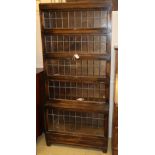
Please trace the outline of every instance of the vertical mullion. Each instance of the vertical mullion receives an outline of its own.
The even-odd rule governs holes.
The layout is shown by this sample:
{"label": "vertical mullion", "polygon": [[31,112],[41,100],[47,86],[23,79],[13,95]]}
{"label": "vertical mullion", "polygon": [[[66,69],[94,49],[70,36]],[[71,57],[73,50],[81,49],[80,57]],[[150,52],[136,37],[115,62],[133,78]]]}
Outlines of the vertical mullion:
{"label": "vertical mullion", "polygon": [[75,10],[74,12],[74,28],[76,28],[76,23],[75,20],[76,22],[75,17]]}
{"label": "vertical mullion", "polygon": [[81,36],[81,54],[82,52],[82,34]]}
{"label": "vertical mullion", "polygon": [[95,36],[93,36],[93,53],[95,53],[95,38],[94,40]]}
{"label": "vertical mullion", "polygon": [[70,28],[69,25],[69,10],[68,13],[68,28]]}
{"label": "vertical mullion", "polygon": [[93,77],[94,75],[94,68],[95,70],[94,63],[94,59],[93,62]]}
{"label": "vertical mullion", "polygon": [[82,111],[80,114],[81,126],[82,129]]}
{"label": "vertical mullion", "polygon": [[93,84],[93,101],[95,97],[95,84]]}
{"label": "vertical mullion", "polygon": [[72,93],[71,82],[70,83],[70,97],[69,95],[70,99],[72,99]]}
{"label": "vertical mullion", "polygon": [[61,14],[62,26],[62,30],[63,28],[63,14],[61,10]]}
{"label": "vertical mullion", "polygon": [[54,73],[54,67],[55,67],[53,63],[51,63],[52,65],[52,76]]}
{"label": "vertical mullion", "polygon": [[53,96],[55,100],[55,85],[54,81],[52,81],[53,85],[53,91],[54,89]]}
{"label": "vertical mullion", "polygon": [[57,20],[56,11],[55,13],[55,19],[56,29],[57,27]]}
{"label": "vertical mullion", "polygon": [[53,108],[52,111],[52,119],[53,129],[51,130],[54,130],[54,117]]}
{"label": "vertical mullion", "polygon": [[94,24],[93,22],[94,25],[93,25],[95,29],[95,12],[94,10],[93,13],[93,18]]}
{"label": "vertical mullion", "polygon": [[65,100],[66,98],[66,82],[64,82],[65,84]]}
{"label": "vertical mullion", "polygon": [[93,112],[92,115],[92,119],[91,128],[93,128]]}
{"label": "vertical mullion", "polygon": [[58,49],[58,35],[56,36],[57,40],[56,38],[57,42],[56,40],[57,47],[57,50],[55,51],[59,52]]}
{"label": "vertical mullion", "polygon": [[89,82],[88,84],[87,95],[88,101],[89,99]]}
{"label": "vertical mullion", "polygon": [[52,28],[51,25],[51,21],[50,14],[50,10],[49,13],[49,27]]}
{"label": "vertical mullion", "polygon": [[60,65],[59,64],[59,59],[58,61],[58,74],[60,74],[60,68],[59,70]]}
{"label": "vertical mullion", "polygon": [[76,74],[77,77],[77,60],[75,60],[76,65],[75,67],[76,69],[75,68]]}
{"label": "vertical mullion", "polygon": [[70,68],[69,66],[70,70],[70,75],[72,75],[71,72],[72,60],[70,60]]}
{"label": "vertical mullion", "polygon": [[69,125],[70,123],[70,119],[71,115],[70,117],[70,111],[69,114]]}
{"label": "vertical mullion", "polygon": [[88,29],[88,11],[86,11],[86,17],[87,27]]}
{"label": "vertical mullion", "polygon": [[83,93],[83,82],[81,83],[82,85],[82,98],[84,98]]}
{"label": "vertical mullion", "polygon": [[88,58],[87,60],[87,77],[88,75]]}
{"label": "vertical mullion", "polygon": [[87,49],[87,53],[89,53],[89,48],[88,44],[90,44],[88,42],[89,38],[88,40],[89,36],[87,34],[86,41]]}
{"label": "vertical mullion", "polygon": [[[45,42],[45,46],[46,54],[48,50],[47,49],[47,37],[46,39],[47,36],[44,37]],[[44,50],[43,52],[45,52]]]}
{"label": "vertical mullion", "polygon": [[76,83],[76,100],[77,98],[77,81]]}
{"label": "vertical mullion", "polygon": [[99,123],[100,119],[101,118],[97,117],[97,128],[99,128]]}
{"label": "vertical mullion", "polygon": [[82,60],[80,60],[81,62],[81,77],[83,74],[82,71],[83,73],[82,68]]}
{"label": "vertical mullion", "polygon": [[76,132],[76,111],[75,114],[75,129],[74,129]]}
{"label": "vertical mullion", "polygon": [[65,59],[64,61],[64,76],[65,74]]}
{"label": "vertical mullion", "polygon": [[77,36],[74,36],[75,38],[74,37],[75,41],[75,53],[76,51],[76,46],[77,40]]}
{"label": "vertical mullion", "polygon": [[100,27],[102,28],[102,10],[100,10],[100,17],[99,15],[100,20],[100,24],[101,26]]}
{"label": "vertical mullion", "polygon": [[82,27],[82,10],[81,12],[81,29]]}
{"label": "vertical mullion", "polygon": [[60,95],[60,80],[59,83],[59,98],[61,98]]}
{"label": "vertical mullion", "polygon": [[63,53],[64,51],[64,35],[63,37]]}
{"label": "vertical mullion", "polygon": [[101,73],[101,60],[99,60],[99,78],[101,76],[100,71]]}
{"label": "vertical mullion", "polygon": [[70,36],[68,36],[69,38],[69,54],[70,52]]}
{"label": "vertical mullion", "polygon": [[101,36],[99,36],[100,45],[99,49],[100,47],[100,51],[98,52],[102,53],[102,45]]}
{"label": "vertical mullion", "polygon": [[53,52],[52,41],[53,43],[53,36],[51,36],[50,39],[50,52]]}
{"label": "vertical mullion", "polygon": [[64,124],[64,132],[66,130],[65,125],[65,117],[64,112],[63,110],[63,114]]}

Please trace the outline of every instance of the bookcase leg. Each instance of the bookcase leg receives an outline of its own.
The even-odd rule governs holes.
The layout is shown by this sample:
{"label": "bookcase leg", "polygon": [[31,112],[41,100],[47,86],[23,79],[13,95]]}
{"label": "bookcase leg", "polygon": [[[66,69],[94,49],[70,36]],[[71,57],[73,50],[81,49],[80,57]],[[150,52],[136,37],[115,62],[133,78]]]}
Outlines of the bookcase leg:
{"label": "bookcase leg", "polygon": [[51,146],[51,143],[46,140],[46,144],[47,146]]}
{"label": "bookcase leg", "polygon": [[107,153],[107,148],[104,148],[102,149],[103,153]]}

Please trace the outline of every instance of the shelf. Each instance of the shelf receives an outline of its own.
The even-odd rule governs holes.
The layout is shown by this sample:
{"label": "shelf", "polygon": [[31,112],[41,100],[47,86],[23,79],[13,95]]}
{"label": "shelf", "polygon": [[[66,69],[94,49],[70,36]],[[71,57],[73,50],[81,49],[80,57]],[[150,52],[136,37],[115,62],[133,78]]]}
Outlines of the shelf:
{"label": "shelf", "polygon": [[85,34],[93,35],[95,34],[102,35],[106,35],[107,33],[111,33],[105,28],[89,28],[85,29],[45,29],[41,31],[46,35],[55,34],[71,35],[75,35],[74,34],[78,35]]}
{"label": "shelf", "polygon": [[[111,57],[111,55],[109,54],[88,54],[90,53],[86,54],[80,54],[79,52],[78,56],[79,54],[80,59],[92,59],[105,60],[110,61]],[[44,54],[44,58],[50,58],[61,59],[59,58],[64,59],[64,58],[69,59],[69,58],[72,59],[73,58],[75,51],[74,53],[70,52],[72,53],[66,52],[67,53],[63,52],[58,52],[54,53],[48,53]]]}
{"label": "shelf", "polygon": [[47,107],[56,108],[60,109],[75,110],[81,112],[81,111],[85,111],[100,112],[108,113],[109,109],[109,105],[105,102],[107,101],[100,102],[90,101],[85,101],[69,100],[64,100],[57,99],[49,101],[48,100],[47,104],[44,105]]}

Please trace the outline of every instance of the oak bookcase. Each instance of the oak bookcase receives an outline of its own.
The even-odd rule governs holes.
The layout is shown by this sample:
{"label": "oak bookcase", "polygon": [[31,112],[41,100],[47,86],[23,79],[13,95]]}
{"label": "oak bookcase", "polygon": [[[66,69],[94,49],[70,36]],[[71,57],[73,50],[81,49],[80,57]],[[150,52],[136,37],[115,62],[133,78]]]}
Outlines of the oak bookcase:
{"label": "oak bookcase", "polygon": [[107,151],[108,139],[108,128],[109,106],[109,91],[110,71],[111,49],[111,18],[112,4],[108,0],[101,3],[90,2],[92,3],[84,2],[77,2],[40,4],[40,10],[41,28],[44,66],[45,74],[46,98],[46,102],[44,110],[45,118],[45,136],[47,145],[55,144],[53,143],[76,145],[101,149],[105,152]]}

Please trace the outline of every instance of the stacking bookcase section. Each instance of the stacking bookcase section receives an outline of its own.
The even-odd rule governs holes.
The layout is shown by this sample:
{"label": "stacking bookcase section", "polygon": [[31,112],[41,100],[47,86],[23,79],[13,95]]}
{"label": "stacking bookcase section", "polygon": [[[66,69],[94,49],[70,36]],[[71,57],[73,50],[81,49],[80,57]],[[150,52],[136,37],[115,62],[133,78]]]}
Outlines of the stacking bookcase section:
{"label": "stacking bookcase section", "polygon": [[74,82],[67,81],[49,80],[48,86],[49,96],[49,100],[54,99],[74,100],[81,101],[95,101],[99,103],[105,101],[106,97],[106,87],[104,83],[104,82],[83,82],[72,81]]}
{"label": "stacking bookcase section", "polygon": [[104,114],[100,113],[88,112],[82,112],[68,111],[53,109],[47,109],[47,120],[48,122],[47,127],[47,131],[52,131],[66,133],[73,133],[79,135],[83,134],[84,135],[88,135],[99,136],[104,137]]}
{"label": "stacking bookcase section", "polygon": [[45,50],[46,53],[61,52],[66,53],[64,52],[70,53],[74,53],[76,50],[76,53],[81,54],[79,53],[84,53],[89,54],[87,53],[94,54],[106,54],[107,50],[107,43],[106,45],[107,39],[108,39],[106,35],[90,35],[86,34],[84,35],[46,35],[45,38],[46,49]]}
{"label": "stacking bookcase section", "polygon": [[45,29],[55,29],[53,28],[64,29],[82,28],[99,28],[103,27],[106,28],[107,26],[108,20],[107,22],[108,12],[107,10],[102,10],[102,8],[100,9],[94,9],[76,10],[69,10],[71,11],[63,10],[58,11],[56,10],[50,11],[50,10],[43,13],[43,20],[44,20],[43,24]]}
{"label": "stacking bookcase section", "polygon": [[87,2],[76,3],[40,4],[40,11],[41,27],[42,41],[44,65],[46,81],[46,93],[45,116],[45,132],[47,145],[54,143],[77,145],[97,148],[101,149],[105,152],[107,151],[108,139],[108,127],[109,105],[109,91],[110,71],[111,49],[111,10],[112,6],[110,1],[106,1],[101,3],[85,3]]}

